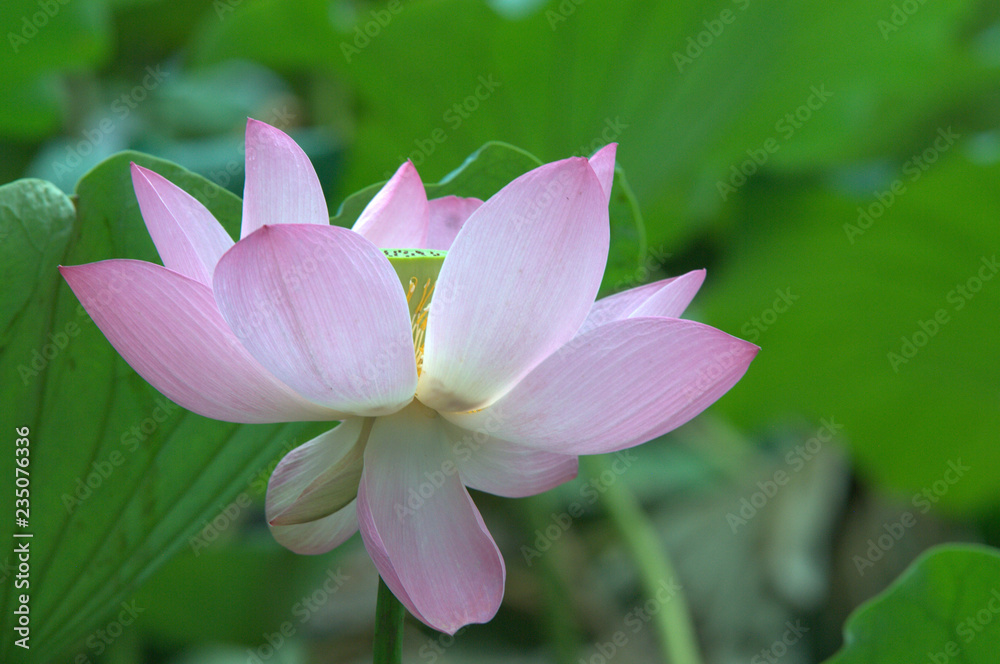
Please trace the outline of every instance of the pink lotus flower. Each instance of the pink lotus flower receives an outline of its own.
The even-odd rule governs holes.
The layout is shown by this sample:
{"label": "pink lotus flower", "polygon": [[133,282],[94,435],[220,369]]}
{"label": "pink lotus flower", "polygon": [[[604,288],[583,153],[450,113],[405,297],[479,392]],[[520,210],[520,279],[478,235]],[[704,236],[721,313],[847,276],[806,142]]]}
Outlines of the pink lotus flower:
{"label": "pink lotus flower", "polygon": [[249,120],[241,240],[235,244],[204,206],[159,175],[133,164],[132,176],[142,215],[165,266],[133,260],[111,260],[61,269],[63,276],[109,341],[139,374],[177,404],[207,417],[238,422],[337,420],[341,424],[289,453],[275,470],[268,486],[266,512],[275,539],[296,553],[326,553],[360,528],[364,544],[389,588],[424,623],[451,634],[465,624],[490,620],[501,603],[505,578],[504,562],[466,487],[514,498],[539,493],[575,477],[578,455],[611,452],[643,443],[689,421],[738,382],[759,348],[703,324],[678,318],[703,282],[703,270],[626,291],[594,303],[610,246],[608,204],[613,177],[615,145],[606,147],[589,160],[576,157],[544,165],[516,179],[486,202],[450,197],[430,201],[411,163],[402,166],[365,209],[352,230],[332,226],[317,177],[306,155],[288,136],[262,122]]}

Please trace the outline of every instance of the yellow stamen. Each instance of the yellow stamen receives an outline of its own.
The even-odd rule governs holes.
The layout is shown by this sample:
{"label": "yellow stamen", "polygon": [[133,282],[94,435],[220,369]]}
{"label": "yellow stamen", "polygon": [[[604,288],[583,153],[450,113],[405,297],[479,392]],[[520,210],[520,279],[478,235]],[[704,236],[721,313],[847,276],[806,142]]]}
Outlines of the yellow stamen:
{"label": "yellow stamen", "polygon": [[411,299],[416,291],[419,281],[416,277],[410,277],[407,292],[407,301],[412,312],[411,317],[411,326],[418,377],[422,371],[423,354],[428,314],[428,309],[435,286],[435,282],[429,278],[425,281],[420,298],[415,307],[412,304]]}
{"label": "yellow stamen", "polygon": [[424,347],[430,305],[435,288],[437,278],[445,257],[445,251],[422,249],[382,249],[399,277],[405,293],[406,300],[411,317],[411,328],[417,372],[419,377],[422,370]]}

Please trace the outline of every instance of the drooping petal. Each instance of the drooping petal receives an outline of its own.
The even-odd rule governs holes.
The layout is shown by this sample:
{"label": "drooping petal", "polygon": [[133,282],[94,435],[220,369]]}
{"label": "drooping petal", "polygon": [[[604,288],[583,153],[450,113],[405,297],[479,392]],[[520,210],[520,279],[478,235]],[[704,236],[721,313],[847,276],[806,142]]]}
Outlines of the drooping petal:
{"label": "drooping petal", "polygon": [[233,245],[233,241],[212,214],[196,199],[157,173],[131,163],[131,174],[135,192],[145,223],[164,266],[207,285],[211,285],[212,273],[220,257]]}
{"label": "drooping petal", "polygon": [[323,554],[335,548],[351,537],[358,529],[357,500],[353,500],[348,505],[329,515],[313,521],[300,524],[279,526],[270,525],[271,533],[281,545],[298,554],[311,555]]}
{"label": "drooping petal", "polygon": [[363,464],[363,451],[372,422],[371,418],[349,418],[331,430],[294,449],[281,460],[270,477],[266,497],[266,517],[272,526],[292,525],[315,521],[341,509],[356,498]]}
{"label": "drooping petal", "polygon": [[668,432],[691,419],[727,392],[743,375],[760,348],[704,324],[675,318],[630,318],[609,323],[584,334],[544,361],[497,403],[477,413],[444,414],[451,422],[470,429],[485,426],[486,418],[493,418],[494,435],[513,442],[563,454],[589,454],[611,452],[636,445]]}
{"label": "drooping petal", "polygon": [[424,186],[412,162],[406,161],[369,203],[353,226],[353,230],[365,237],[376,246],[382,248],[426,248],[429,218],[429,207]]}
{"label": "drooping petal", "polygon": [[606,323],[630,317],[680,317],[703,283],[705,276],[705,270],[696,270],[680,276],[663,280],[629,289],[598,300],[592,306],[587,318],[577,333],[578,336]]}
{"label": "drooping petal", "polygon": [[474,198],[463,198],[455,196],[447,196],[429,201],[430,216],[428,234],[425,249],[448,250],[451,246],[458,233],[471,214],[483,204],[481,200]]}
{"label": "drooping petal", "polygon": [[452,455],[456,462],[463,482],[466,486],[482,491],[505,497],[517,498],[538,494],[575,478],[578,472],[578,458],[572,455],[558,454],[514,444],[488,435],[489,425],[477,431],[469,431],[448,423],[449,442]]}
{"label": "drooping petal", "polygon": [[598,178],[605,193],[606,202],[609,201],[613,184],[617,143],[611,143],[602,148],[590,157],[589,161]]}
{"label": "drooping petal", "polygon": [[364,471],[359,489],[358,515],[364,543],[387,585],[415,616],[435,629],[452,634],[465,624],[487,622],[496,613],[502,600],[505,577],[504,562],[477,509],[461,481],[455,461],[450,456],[439,416],[416,402],[400,413],[376,419],[365,453]]}
{"label": "drooping petal", "polygon": [[274,127],[256,120],[248,119],[246,130],[246,165],[241,238],[245,238],[265,224],[308,224],[329,225],[328,208],[316,173],[306,154],[288,135]]}
{"label": "drooping petal", "polygon": [[335,226],[285,224],[265,227],[241,241],[222,257],[215,271],[213,285],[219,308],[238,338],[261,364],[304,396],[339,411],[355,415],[372,416],[396,411],[412,399],[416,383],[416,369],[408,307],[399,279],[382,252],[358,234]]}
{"label": "drooping petal", "polygon": [[586,159],[573,158],[542,166],[514,180],[473,213],[456,238],[444,262],[429,313],[418,397],[427,405],[439,410],[468,410],[480,407],[500,396],[543,359],[571,338],[584,320],[598,290],[610,245],[608,209],[601,185]]}
{"label": "drooping petal", "polygon": [[169,398],[188,410],[214,419],[251,423],[341,419],[341,413],[313,403],[294,392],[260,365],[238,341],[218,311],[211,289],[206,285],[158,265],[135,260],[109,260],[80,266],[60,267],[60,271],[88,313],[122,357],[146,380]]}

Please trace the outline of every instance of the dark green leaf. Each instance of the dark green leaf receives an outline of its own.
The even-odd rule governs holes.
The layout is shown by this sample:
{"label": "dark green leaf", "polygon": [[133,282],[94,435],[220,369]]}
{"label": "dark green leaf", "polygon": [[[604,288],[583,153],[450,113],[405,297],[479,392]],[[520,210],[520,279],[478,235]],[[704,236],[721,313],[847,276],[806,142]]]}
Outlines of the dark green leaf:
{"label": "dark green leaf", "polygon": [[[156,255],[137,208],[128,169],[130,159],[161,173],[203,201],[232,234],[239,224],[240,201],[214,184],[173,165],[135,153],[125,153],[104,162],[82,179],[77,189],[79,215],[74,226],[70,201],[44,182],[22,181],[2,188],[3,265],[11,287],[4,290],[0,320],[5,321],[2,360],[5,399],[14,407],[5,431],[12,436],[14,425],[31,429],[31,579],[32,661],[46,661],[87,637],[119,603],[130,600],[143,580],[262,474],[281,452],[306,440],[328,424],[240,425],[212,421],[187,412],[164,399],[129,368],[98,331],[54,269],[57,263],[73,264],[118,257],[155,260]],[[13,645],[11,621],[15,592],[6,582],[1,660],[10,662],[26,653]],[[13,476],[13,455],[2,455],[0,472]],[[8,542],[12,524],[5,520],[0,532]]]}
{"label": "dark green leaf", "polygon": [[995,664],[1000,647],[1000,554],[994,549],[975,546],[947,545],[929,550],[916,561],[885,591],[852,613],[845,626],[845,646],[826,664],[906,664],[919,662],[933,664]]}

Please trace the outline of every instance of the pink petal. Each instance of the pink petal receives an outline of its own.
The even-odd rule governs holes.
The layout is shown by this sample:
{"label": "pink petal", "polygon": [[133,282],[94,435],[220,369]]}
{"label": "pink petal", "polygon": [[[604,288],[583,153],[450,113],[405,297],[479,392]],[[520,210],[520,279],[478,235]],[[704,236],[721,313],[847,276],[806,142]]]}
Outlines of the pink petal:
{"label": "pink petal", "polygon": [[478,413],[444,415],[451,421],[466,428],[482,427],[491,415],[495,423],[493,435],[517,443],[563,454],[590,454],[617,451],[656,438],[690,420],[728,391],[743,375],[760,348],[704,324],[673,318],[631,318],[605,324],[578,338],[544,361],[496,404]]}
{"label": "pink petal", "polygon": [[401,413],[376,419],[365,453],[364,471],[358,496],[358,517],[364,542],[386,584],[417,618],[433,628],[451,634],[464,625],[489,621],[498,610],[503,595],[505,572],[504,562],[480,515],[460,479],[455,462],[449,456],[440,418],[417,402]]}
{"label": "pink petal", "polygon": [[665,280],[662,288],[652,295],[629,314],[629,317],[680,317],[697,293],[705,279],[706,271],[702,269],[690,272],[670,280]]}
{"label": "pink petal", "polygon": [[487,432],[491,427],[487,424],[484,429],[470,431],[448,424],[451,455],[456,460],[463,483],[471,488],[501,496],[516,498],[538,494],[575,478],[578,472],[578,458],[572,455],[558,454],[514,444],[491,436]]}
{"label": "pink petal", "polygon": [[212,273],[220,257],[233,245],[233,241],[219,223],[205,207],[193,197],[157,173],[132,163],[131,168],[132,181],[143,218],[164,266],[207,285],[211,283]]}
{"label": "pink petal", "polygon": [[606,202],[609,201],[613,184],[617,143],[611,143],[602,148],[590,157],[589,161],[600,182],[605,195]]}
{"label": "pink petal", "polygon": [[577,333],[578,336],[606,323],[630,317],[680,317],[699,289],[705,278],[705,270],[696,270],[680,276],[662,280],[623,291],[601,299],[594,303],[586,320]]}
{"label": "pink petal", "polygon": [[573,158],[542,166],[514,180],[472,214],[454,242],[442,266],[428,320],[418,398],[437,410],[463,411],[478,408],[499,397],[543,359],[571,338],[584,320],[599,287],[608,252],[609,224],[607,202],[596,175],[584,158]]}
{"label": "pink petal", "polygon": [[246,166],[241,237],[244,238],[266,224],[308,224],[329,225],[328,208],[317,175],[307,156],[297,144],[285,133],[265,123],[248,118],[246,130]]}
{"label": "pink petal", "polygon": [[369,203],[353,226],[353,230],[365,237],[376,246],[382,248],[426,248],[429,218],[429,208],[424,186],[413,164],[407,160]]}
{"label": "pink petal", "polygon": [[270,525],[271,534],[281,545],[298,554],[313,555],[326,553],[346,541],[358,530],[357,501],[353,500],[348,505],[329,515],[308,523],[282,526]]}
{"label": "pink petal", "polygon": [[77,266],[60,267],[60,271],[93,320],[124,359],[145,379],[170,399],[187,409],[213,419],[250,423],[340,419],[341,414],[308,401],[297,394],[262,367],[237,340],[219,313],[211,290],[208,286],[158,265],[134,260],[109,260]]}
{"label": "pink petal", "polygon": [[451,246],[459,231],[469,217],[474,212],[484,203],[480,200],[475,198],[460,198],[455,195],[429,200],[430,216],[428,235],[425,249],[448,250]]}
{"label": "pink petal", "polygon": [[266,513],[269,524],[278,526],[299,524],[314,521],[338,511],[356,498],[363,464],[363,453],[372,422],[371,418],[348,418],[336,427],[293,450],[282,459],[270,477],[266,498]]}
{"label": "pink petal", "polygon": [[636,287],[607,296],[596,301],[592,306],[585,321],[577,332],[577,337],[599,326],[629,317],[627,316],[672,279],[668,279]]}
{"label": "pink petal", "polygon": [[334,226],[285,224],[265,227],[239,242],[221,258],[215,272],[213,284],[218,307],[238,338],[258,361],[299,393],[339,411],[355,415],[379,415],[396,411],[412,400],[416,383],[416,368],[408,307],[399,278],[381,251],[355,232]]}

